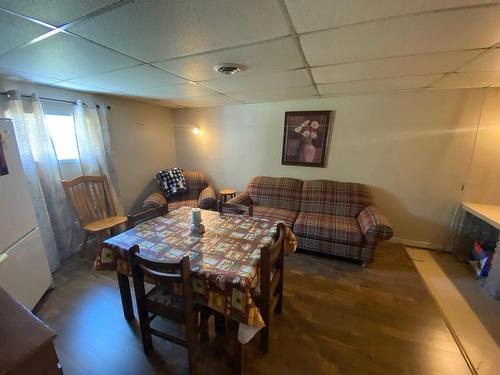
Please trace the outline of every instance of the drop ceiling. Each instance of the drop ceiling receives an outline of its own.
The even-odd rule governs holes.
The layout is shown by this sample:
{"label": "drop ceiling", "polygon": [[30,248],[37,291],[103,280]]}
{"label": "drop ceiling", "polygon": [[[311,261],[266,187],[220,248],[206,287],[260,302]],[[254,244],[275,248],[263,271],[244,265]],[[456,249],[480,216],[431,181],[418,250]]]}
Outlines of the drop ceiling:
{"label": "drop ceiling", "polygon": [[[462,0],[378,0],[375,7],[373,0],[175,0],[40,0],[34,1],[0,0],[0,74],[58,87],[127,97],[168,107],[190,107],[259,102],[358,94],[399,90],[484,87],[500,86],[500,1]],[[212,70],[213,65],[226,62],[242,64],[248,68],[235,76],[224,76]]]}

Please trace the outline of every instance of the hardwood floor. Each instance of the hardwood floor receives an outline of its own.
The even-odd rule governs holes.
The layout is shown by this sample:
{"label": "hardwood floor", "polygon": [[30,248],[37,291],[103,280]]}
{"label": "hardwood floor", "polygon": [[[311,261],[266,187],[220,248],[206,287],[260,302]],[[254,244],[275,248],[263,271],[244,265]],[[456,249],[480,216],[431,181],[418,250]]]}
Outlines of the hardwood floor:
{"label": "hardwood floor", "polygon": [[457,261],[451,253],[419,249],[407,247],[407,251],[437,304],[453,329],[458,340],[462,345],[478,375],[500,375],[500,326],[497,321],[500,314],[500,301],[492,298],[483,286],[484,280],[479,280],[474,278],[469,264]]}
{"label": "hardwood floor", "polygon": [[[270,350],[267,356],[259,352],[257,339],[248,345],[245,368],[248,374],[470,374],[468,367],[430,295],[402,246],[386,243],[379,248],[374,266],[367,269],[347,261],[303,253],[298,253],[286,258],[284,313],[271,321]],[[65,375],[188,374],[187,354],[185,349],[159,339],[154,339],[155,354],[149,359],[143,355],[137,322],[127,323],[123,318],[118,288],[112,272],[92,273],[92,261],[73,257],[55,275],[55,289],[44,298],[37,309],[37,315],[58,332],[56,347]],[[231,374],[222,339],[211,332],[211,343],[202,347],[203,356],[198,367],[201,374]]]}

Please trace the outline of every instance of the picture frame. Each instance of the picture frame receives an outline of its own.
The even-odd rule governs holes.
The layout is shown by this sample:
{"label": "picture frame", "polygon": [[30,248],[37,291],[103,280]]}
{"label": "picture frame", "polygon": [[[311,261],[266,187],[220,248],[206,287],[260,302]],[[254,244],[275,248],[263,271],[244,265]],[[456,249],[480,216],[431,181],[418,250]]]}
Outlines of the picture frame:
{"label": "picture frame", "polygon": [[335,111],[325,110],[321,111],[293,111],[285,112],[284,125],[284,130],[282,154],[282,165],[294,165],[316,167],[325,167],[328,144],[329,130]]}

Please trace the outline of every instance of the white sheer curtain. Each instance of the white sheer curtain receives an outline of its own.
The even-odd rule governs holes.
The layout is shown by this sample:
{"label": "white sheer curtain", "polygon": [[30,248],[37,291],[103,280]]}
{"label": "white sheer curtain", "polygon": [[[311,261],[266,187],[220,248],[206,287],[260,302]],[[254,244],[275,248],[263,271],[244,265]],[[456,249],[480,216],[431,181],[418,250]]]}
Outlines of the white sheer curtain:
{"label": "white sheer curtain", "polygon": [[[13,121],[23,166],[30,188],[37,218],[48,257],[51,271],[59,269],[61,260],[77,252],[82,238],[82,232],[78,225],[70,204],[65,195],[62,185],[62,179],[59,163],[46,124],[42,106],[37,96],[33,94],[29,100],[23,102],[20,95],[17,91],[9,91],[7,107],[4,115]],[[119,197],[116,173],[112,159],[110,148],[109,128],[107,118],[107,109],[105,105],[100,105],[97,110],[78,101],[74,109],[75,131],[82,172],[87,175],[106,175],[110,183],[111,191],[118,213],[122,214],[123,210]]]}
{"label": "white sheer curtain", "polygon": [[60,259],[71,254],[73,236],[72,225],[74,221],[71,209],[68,204],[62,187],[59,166],[49,133],[47,129],[41,104],[37,96],[33,94],[29,100],[23,103],[21,97],[17,91],[9,91],[8,96],[7,110],[5,115],[13,120],[14,127],[24,170],[28,181],[38,223],[46,250],[51,270],[55,271],[60,265]]}
{"label": "white sheer curtain", "polygon": [[107,177],[110,184],[110,189],[116,208],[118,216],[123,214],[123,207],[119,198],[119,193],[117,176],[112,157],[111,150],[107,109],[106,105],[97,105],[96,108],[85,105],[81,101],[77,101],[74,114],[75,122],[75,130],[80,159],[81,167],[83,175],[103,175]]}

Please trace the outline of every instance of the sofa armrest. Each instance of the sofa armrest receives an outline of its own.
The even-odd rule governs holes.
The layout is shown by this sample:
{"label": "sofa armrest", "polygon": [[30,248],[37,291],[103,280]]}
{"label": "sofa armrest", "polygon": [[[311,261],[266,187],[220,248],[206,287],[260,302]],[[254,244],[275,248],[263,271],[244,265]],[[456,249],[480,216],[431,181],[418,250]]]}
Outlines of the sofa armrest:
{"label": "sofa armrest", "polygon": [[204,209],[212,209],[216,207],[217,203],[217,198],[216,194],[214,190],[211,186],[208,186],[200,192],[198,199],[198,207]]}
{"label": "sofa armrest", "polygon": [[360,213],[357,218],[358,222],[365,237],[367,243],[375,245],[380,241],[386,240],[390,239],[393,235],[393,230],[385,216],[379,211],[377,207],[372,205],[364,208]]}
{"label": "sofa armrest", "polygon": [[147,197],[143,203],[143,208],[154,208],[159,207],[164,205],[167,206],[168,204],[167,200],[164,195],[160,192],[154,192]]}
{"label": "sofa armrest", "polygon": [[247,206],[249,206],[253,204],[252,200],[248,192],[245,191],[240,193],[237,196],[227,201],[226,203],[231,204],[239,204]]}

